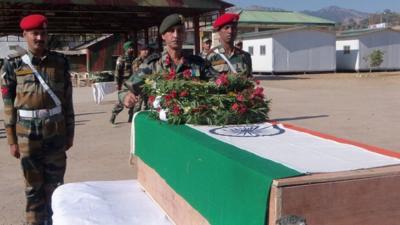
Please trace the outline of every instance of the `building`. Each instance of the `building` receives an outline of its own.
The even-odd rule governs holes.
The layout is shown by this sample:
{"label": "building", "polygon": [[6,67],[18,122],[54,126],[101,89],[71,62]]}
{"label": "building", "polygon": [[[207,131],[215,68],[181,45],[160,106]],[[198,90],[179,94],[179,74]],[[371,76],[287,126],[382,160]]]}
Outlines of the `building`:
{"label": "building", "polygon": [[[235,13],[240,13],[240,18],[238,24],[238,33],[239,35],[252,32],[257,32],[280,29],[287,29],[302,26],[311,26],[323,30],[334,30],[335,22],[321,18],[308,15],[296,12],[284,11],[267,11],[247,10],[243,10]],[[214,46],[219,44],[219,38],[218,34],[214,32],[212,35],[213,45]],[[209,33],[213,30],[209,27]]]}
{"label": "building", "polygon": [[[400,32],[389,28],[384,28],[382,29],[373,29],[353,30],[342,32],[337,36],[336,47],[337,69],[343,71],[366,71],[371,69],[374,70],[400,70]],[[377,50],[383,51],[383,61],[381,65],[374,68],[370,68],[369,58],[370,54]]]}
{"label": "building", "polygon": [[243,41],[243,50],[247,51],[252,55],[253,72],[270,73],[306,72],[320,72],[335,71],[336,67],[335,50],[335,33],[330,31],[307,27],[298,27],[296,28],[249,33],[239,36]]}

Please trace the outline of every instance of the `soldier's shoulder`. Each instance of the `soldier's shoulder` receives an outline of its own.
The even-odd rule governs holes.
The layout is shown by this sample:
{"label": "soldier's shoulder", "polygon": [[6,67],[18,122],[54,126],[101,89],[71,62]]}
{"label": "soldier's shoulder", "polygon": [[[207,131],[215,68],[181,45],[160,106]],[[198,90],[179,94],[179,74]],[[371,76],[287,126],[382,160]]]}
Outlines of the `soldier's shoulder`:
{"label": "soldier's shoulder", "polygon": [[157,62],[161,57],[162,56],[158,53],[153,53],[147,57],[144,61],[144,63],[149,65],[150,64]]}

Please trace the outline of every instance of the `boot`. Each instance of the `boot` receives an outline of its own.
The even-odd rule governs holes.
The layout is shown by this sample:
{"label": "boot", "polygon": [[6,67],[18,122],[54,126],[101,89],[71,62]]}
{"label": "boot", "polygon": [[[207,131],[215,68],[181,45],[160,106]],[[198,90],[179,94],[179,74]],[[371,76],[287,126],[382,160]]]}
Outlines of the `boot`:
{"label": "boot", "polygon": [[115,124],[116,114],[113,113],[110,119],[110,123],[114,125]]}
{"label": "boot", "polygon": [[131,123],[133,118],[133,116],[134,115],[130,114],[128,119],[128,123]]}

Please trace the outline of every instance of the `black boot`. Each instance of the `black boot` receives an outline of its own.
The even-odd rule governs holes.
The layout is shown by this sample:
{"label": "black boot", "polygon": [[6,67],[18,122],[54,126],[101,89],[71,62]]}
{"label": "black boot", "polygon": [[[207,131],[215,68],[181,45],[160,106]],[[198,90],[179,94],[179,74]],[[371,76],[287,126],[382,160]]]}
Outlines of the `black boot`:
{"label": "black boot", "polygon": [[128,120],[129,123],[133,122],[132,121],[133,116],[134,115],[130,114]]}
{"label": "black boot", "polygon": [[113,113],[110,119],[110,123],[113,124],[115,124],[116,114]]}

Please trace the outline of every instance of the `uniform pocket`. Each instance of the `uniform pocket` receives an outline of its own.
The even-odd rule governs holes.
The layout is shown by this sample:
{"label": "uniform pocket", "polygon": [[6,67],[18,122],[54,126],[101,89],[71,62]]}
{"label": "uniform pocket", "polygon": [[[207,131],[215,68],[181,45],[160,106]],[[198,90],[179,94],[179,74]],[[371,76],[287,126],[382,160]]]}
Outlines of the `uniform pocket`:
{"label": "uniform pocket", "polygon": [[42,132],[42,126],[41,121],[35,120],[21,120],[17,122],[16,126],[16,130],[20,152],[24,155],[32,155],[37,154],[41,152],[41,141],[43,137]]}

